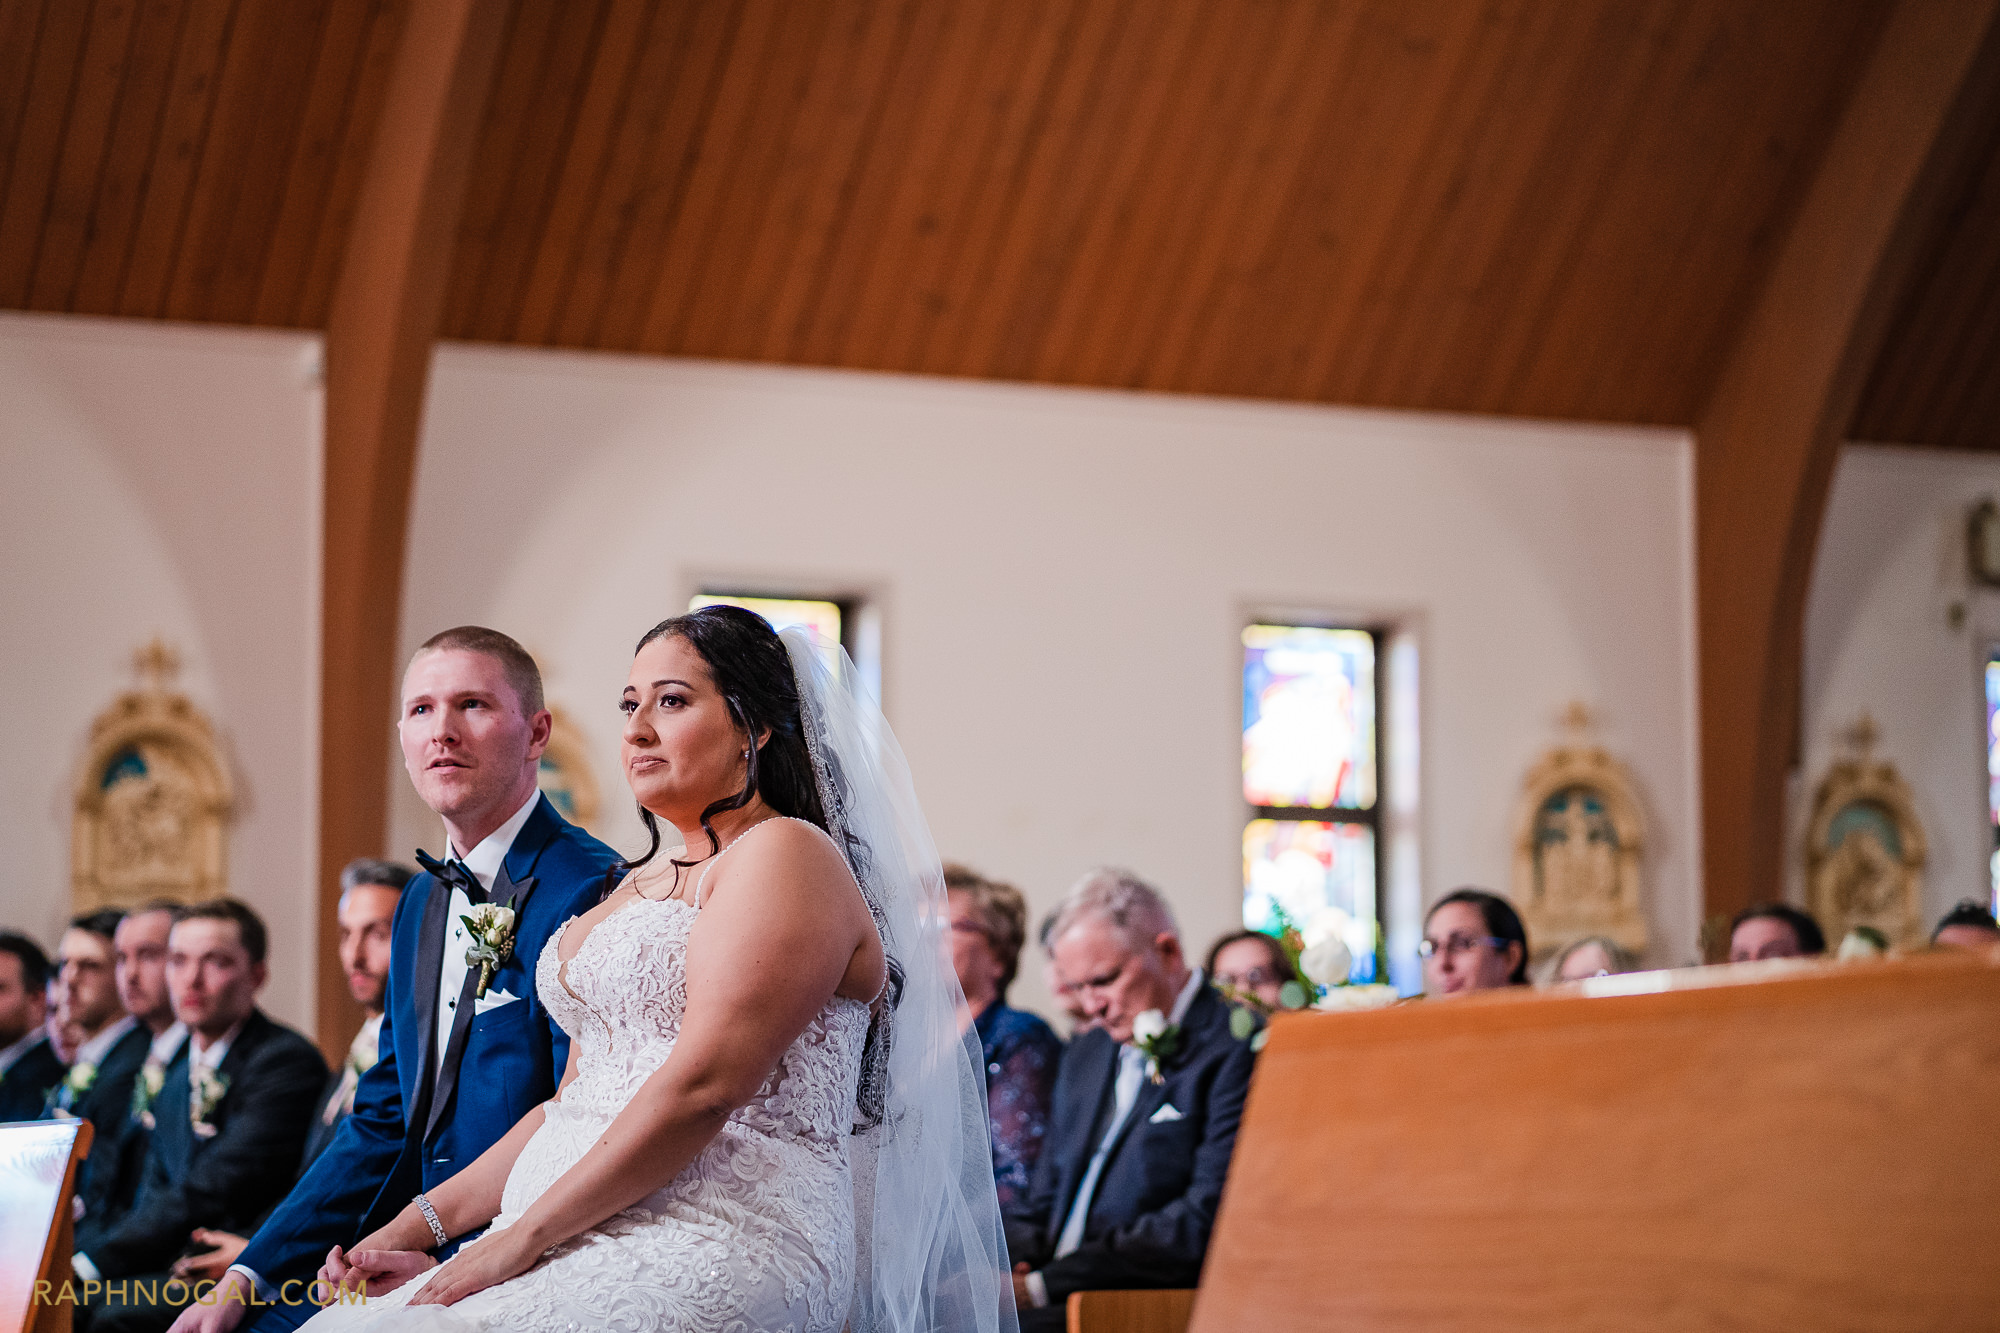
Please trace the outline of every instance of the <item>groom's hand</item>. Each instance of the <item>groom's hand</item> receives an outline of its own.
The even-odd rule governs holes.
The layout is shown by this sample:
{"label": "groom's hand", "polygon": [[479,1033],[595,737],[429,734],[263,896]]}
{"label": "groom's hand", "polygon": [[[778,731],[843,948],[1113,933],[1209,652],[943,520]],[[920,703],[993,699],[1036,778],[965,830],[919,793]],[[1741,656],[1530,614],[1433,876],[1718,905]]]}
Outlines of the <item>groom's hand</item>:
{"label": "groom's hand", "polygon": [[183,1309],[171,1327],[169,1333],[232,1333],[244,1320],[254,1296],[251,1280],[239,1270],[226,1273],[205,1302],[196,1302]]}
{"label": "groom's hand", "polygon": [[364,1296],[381,1296],[436,1266],[436,1260],[424,1252],[371,1249],[360,1249],[348,1252],[335,1245],[318,1275],[319,1290],[314,1294],[321,1304],[331,1303],[340,1292],[359,1293]]}

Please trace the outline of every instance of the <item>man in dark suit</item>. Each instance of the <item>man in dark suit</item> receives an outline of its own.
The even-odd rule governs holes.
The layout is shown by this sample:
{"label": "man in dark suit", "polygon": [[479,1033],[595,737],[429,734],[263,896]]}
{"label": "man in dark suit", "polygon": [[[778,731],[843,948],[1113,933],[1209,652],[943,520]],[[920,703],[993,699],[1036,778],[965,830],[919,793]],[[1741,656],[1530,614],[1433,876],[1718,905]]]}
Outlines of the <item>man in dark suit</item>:
{"label": "man in dark suit", "polygon": [[124,914],[113,933],[115,980],[120,1004],[135,1021],[144,1039],[140,1063],[124,1086],[122,1103],[111,1090],[93,1096],[94,1143],[79,1178],[80,1220],[101,1233],[109,1229],[135,1202],[143,1175],[154,1115],[152,1107],[186,1045],[186,1028],[174,1015],[167,979],[167,952],[173,918],[181,905],[169,899],[154,899]]}
{"label": "man in dark suit", "polygon": [[85,1223],[77,1234],[77,1275],[111,1283],[103,1303],[93,1308],[90,1327],[100,1333],[143,1333],[165,1329],[187,1299],[174,1300],[166,1272],[197,1227],[246,1228],[281,1196],[299,1158],[327,1070],[315,1046],[301,1035],[266,1018],[253,1004],[267,977],[265,928],[256,914],[240,902],[222,898],[177,912],[169,943],[168,975],[175,1011],[189,1031],[188,1051],[168,1078],[154,1106],[154,1126],[139,1195],[128,1213],[104,1230]]}
{"label": "man in dark suit", "polygon": [[[404,887],[418,872],[396,862],[360,857],[342,869],[342,895],[338,904],[339,958],[353,998],[365,1015],[341,1065],[330,1077],[309,1131],[299,1172],[302,1176],[334,1140],[339,1127],[352,1111],[360,1077],[377,1062],[391,952],[393,920]],[[220,1281],[249,1244],[247,1235],[204,1227],[193,1232],[193,1243],[211,1248],[187,1255],[175,1264],[173,1274],[190,1282]]]}
{"label": "man in dark suit", "polygon": [[0,1122],[35,1120],[41,1116],[50,1094],[64,1076],[65,1063],[56,1053],[46,1034],[47,990],[51,973],[47,956],[33,940],[13,932],[0,932]]}
{"label": "man in dark suit", "polygon": [[106,1180],[116,1176],[117,1142],[128,1117],[134,1085],[150,1050],[152,1033],[122,1005],[116,972],[116,934],[125,914],[111,908],[75,917],[59,943],[56,964],[63,997],[58,1020],[72,1023],[83,1038],[66,1076],[51,1096],[48,1115],[53,1118],[77,1118],[90,1121],[95,1133],[91,1152],[82,1165],[76,1193],[88,1211],[98,1164]]}
{"label": "man in dark suit", "polygon": [[1067,1296],[1078,1290],[1191,1287],[1197,1282],[1227,1170],[1252,1067],[1250,1048],[1231,1034],[1227,1007],[1185,958],[1171,913],[1159,893],[1128,872],[1101,869],[1072,890],[1049,937],[1055,970],[1097,1027],[1074,1038],[1065,1052],[1056,1082],[1048,1134],[1027,1200],[1004,1219],[1008,1245],[1016,1270],[1016,1297],[1024,1333],[1063,1329]]}
{"label": "man in dark suit", "polygon": [[[396,912],[379,1059],[358,1082],[353,1108],[331,1144],[256,1234],[209,1304],[189,1308],[175,1333],[231,1333],[260,1300],[258,1333],[295,1327],[315,1311],[302,1297],[333,1246],[349,1247],[474,1160],[552,1093],[567,1061],[568,1040],[545,1011],[533,985],[536,962],[549,937],[566,919],[588,909],[606,883],[617,854],[562,818],[536,785],[550,726],[537,667],[513,639],[490,629],[464,627],[437,634],[419,650],[405,673],[399,731],[406,767],[419,796],[444,819],[448,857],[411,881]],[[479,996],[479,969],[468,960],[469,939],[460,918],[483,902],[511,903],[516,913],[513,945]],[[463,1238],[450,1236],[436,1251],[442,1256]]]}

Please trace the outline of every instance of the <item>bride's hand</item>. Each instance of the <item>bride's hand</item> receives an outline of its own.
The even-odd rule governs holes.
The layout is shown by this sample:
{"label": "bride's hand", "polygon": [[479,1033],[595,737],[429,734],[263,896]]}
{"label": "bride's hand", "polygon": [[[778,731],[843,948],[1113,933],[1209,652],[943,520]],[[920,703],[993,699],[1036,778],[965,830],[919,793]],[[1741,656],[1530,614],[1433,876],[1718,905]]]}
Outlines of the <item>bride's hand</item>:
{"label": "bride's hand", "polygon": [[448,1306],[527,1271],[540,1256],[541,1248],[530,1248],[521,1235],[525,1228],[510,1228],[487,1235],[451,1258],[410,1300],[410,1305],[435,1304]]}
{"label": "bride's hand", "polygon": [[436,1260],[424,1252],[363,1249],[344,1252],[340,1246],[334,1246],[317,1276],[323,1287],[317,1294],[324,1303],[333,1303],[341,1292],[358,1292],[365,1296],[382,1296],[436,1266]]}

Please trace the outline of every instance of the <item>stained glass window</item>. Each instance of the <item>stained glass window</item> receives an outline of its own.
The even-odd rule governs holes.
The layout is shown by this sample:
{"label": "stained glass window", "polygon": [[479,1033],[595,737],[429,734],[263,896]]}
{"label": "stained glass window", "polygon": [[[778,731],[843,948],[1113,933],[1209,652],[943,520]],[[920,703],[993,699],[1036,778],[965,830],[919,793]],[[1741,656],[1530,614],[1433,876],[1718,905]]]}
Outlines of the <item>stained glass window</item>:
{"label": "stained glass window", "polygon": [[1376,798],[1375,639],[1364,630],[1254,624],[1243,630],[1243,764],[1245,800],[1252,806],[1369,809]]}
{"label": "stained glass window", "polygon": [[1987,737],[1989,822],[1992,830],[1992,849],[1990,855],[1990,876],[1992,903],[1996,913],[2000,915],[2000,648],[1990,652],[1985,671]]}
{"label": "stained glass window", "polygon": [[702,593],[691,599],[689,610],[693,611],[709,605],[724,604],[739,606],[761,615],[779,631],[792,626],[800,626],[812,631],[826,643],[843,644],[843,607],[839,602],[819,599],[765,597],[719,593]]}
{"label": "stained glass window", "polygon": [[1379,924],[1382,878],[1378,845],[1378,771],[1382,747],[1379,703],[1379,635],[1370,629],[1256,622],[1242,632],[1242,767],[1244,800],[1250,808],[1244,834],[1244,924],[1249,929],[1274,929],[1280,908],[1300,925],[1332,917],[1355,958],[1353,981],[1376,980],[1385,968]]}

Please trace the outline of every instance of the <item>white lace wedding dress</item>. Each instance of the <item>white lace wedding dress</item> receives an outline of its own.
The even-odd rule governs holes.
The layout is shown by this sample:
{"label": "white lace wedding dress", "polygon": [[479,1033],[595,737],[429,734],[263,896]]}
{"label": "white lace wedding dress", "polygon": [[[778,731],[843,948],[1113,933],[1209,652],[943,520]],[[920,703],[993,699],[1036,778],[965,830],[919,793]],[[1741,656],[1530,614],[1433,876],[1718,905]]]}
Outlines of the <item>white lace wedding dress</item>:
{"label": "white lace wedding dress", "polygon": [[[582,1235],[550,1250],[528,1272],[448,1307],[405,1305],[421,1280],[363,1304],[330,1307],[308,1323],[313,1333],[353,1327],[375,1333],[455,1333],[501,1329],[559,1333],[768,1330],[838,1333],[849,1313],[856,1254],[853,1192],[848,1153],[869,1010],[860,1002],[836,997],[793,1043],[761,1090],[671,1184]],[[673,1049],[685,1005],[685,950],[696,909],[681,901],[640,898],[595,924],[566,965],[558,961],[565,925],[543,950],[537,969],[537,992],[580,1052],[577,1075],[524,1148],[508,1176],[495,1232],[515,1220],[586,1151]]]}

